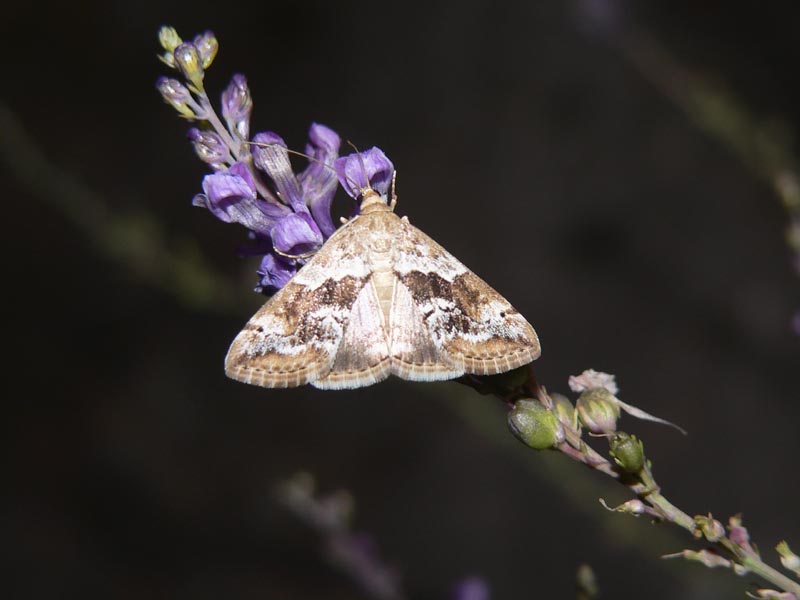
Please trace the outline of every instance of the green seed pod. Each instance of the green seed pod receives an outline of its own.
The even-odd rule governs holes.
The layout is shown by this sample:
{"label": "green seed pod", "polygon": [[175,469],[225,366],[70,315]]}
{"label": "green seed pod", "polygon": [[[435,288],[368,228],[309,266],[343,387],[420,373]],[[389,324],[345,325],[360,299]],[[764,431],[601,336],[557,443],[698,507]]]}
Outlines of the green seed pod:
{"label": "green seed pod", "polygon": [[564,441],[565,436],[563,428],[554,412],[543,406],[539,401],[522,399],[517,401],[508,416],[509,427],[514,435],[522,442],[532,448],[539,450],[549,449]]}
{"label": "green seed pod", "polygon": [[579,430],[580,425],[575,408],[567,397],[558,393],[554,393],[549,395],[553,401],[554,409],[560,422],[565,425],[573,429]]}
{"label": "green seed pod", "polygon": [[618,466],[630,473],[637,473],[641,471],[645,463],[645,459],[642,442],[632,435],[622,432],[618,432],[610,439],[610,453]]}
{"label": "green seed pod", "polygon": [[616,424],[620,415],[620,411],[617,398],[611,392],[604,388],[595,388],[582,392],[577,401],[576,408],[580,421],[590,432],[597,434],[608,434],[616,431]]}

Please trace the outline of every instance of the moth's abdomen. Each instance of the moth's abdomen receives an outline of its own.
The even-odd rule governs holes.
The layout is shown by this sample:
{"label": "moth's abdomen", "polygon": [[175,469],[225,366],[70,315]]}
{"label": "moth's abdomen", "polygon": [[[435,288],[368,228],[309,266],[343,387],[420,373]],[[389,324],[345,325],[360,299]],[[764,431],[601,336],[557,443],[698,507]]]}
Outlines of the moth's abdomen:
{"label": "moth's abdomen", "polygon": [[375,289],[382,315],[383,315],[384,329],[388,336],[388,326],[392,304],[392,299],[394,286],[396,279],[392,270],[390,258],[387,252],[382,256],[378,256],[373,263],[372,283]]}

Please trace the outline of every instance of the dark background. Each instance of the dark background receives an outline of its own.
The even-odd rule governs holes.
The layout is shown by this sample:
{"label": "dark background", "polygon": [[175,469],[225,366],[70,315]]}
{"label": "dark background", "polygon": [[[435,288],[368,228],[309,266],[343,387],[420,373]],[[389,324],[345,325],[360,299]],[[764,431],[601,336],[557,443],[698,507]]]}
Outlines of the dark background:
{"label": "dark background", "polygon": [[[644,3],[572,2],[280,3],[267,1],[249,3],[13,3],[3,8],[2,43],[4,336],[7,353],[0,546],[4,598],[366,598],[353,582],[325,560],[318,535],[272,500],[274,486],[300,469],[313,472],[323,493],[346,487],[356,499],[354,529],[372,534],[386,562],[398,567],[409,599],[447,599],[451,585],[468,574],[486,578],[496,598],[573,598],[574,572],[582,561],[593,565],[605,598],[740,598],[750,579],[657,557],[695,544],[686,534],[602,510],[597,497],[620,503],[627,495],[569,460],[528,451],[506,432],[504,408],[455,384],[421,385],[395,380],[357,391],[267,391],[226,380],[221,367],[228,344],[261,301],[251,290],[256,264],[233,256],[244,233],[189,205],[205,171],[184,137],[186,127],[158,97],[153,81],[167,70],[156,59],[158,26],[169,22],[185,37],[213,28],[222,46],[205,82],[215,99],[235,71],[247,74],[255,102],[252,131],[273,129],[299,149],[312,119],[328,125],[363,148],[378,144],[398,167],[399,211],[508,297],[538,330],[544,348],[535,373],[551,391],[567,391],[567,377],[589,367],[617,374],[623,400],[687,427],[690,436],[626,418],[622,426],[643,438],[666,496],[691,514],[711,511],[722,519],[739,511],[770,562],[778,564],[772,548],[783,537],[800,548],[797,415],[798,339],[790,327],[800,296],[785,235],[789,219],[775,191],[740,153],[681,107],[670,63],[693,73],[690,84],[720,88],[791,152],[800,116],[796,2],[661,1]],[[209,288],[182,280],[175,255],[222,276]]]}

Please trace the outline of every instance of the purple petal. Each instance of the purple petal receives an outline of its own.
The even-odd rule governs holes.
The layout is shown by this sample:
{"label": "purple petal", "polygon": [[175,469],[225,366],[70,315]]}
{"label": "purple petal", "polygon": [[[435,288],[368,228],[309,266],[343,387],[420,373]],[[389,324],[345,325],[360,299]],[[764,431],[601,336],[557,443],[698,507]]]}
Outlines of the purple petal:
{"label": "purple petal", "polygon": [[208,207],[214,215],[226,222],[233,222],[225,209],[228,205],[246,200],[254,200],[256,196],[255,190],[251,188],[246,180],[239,176],[228,172],[221,172],[208,175],[203,178],[202,186],[209,203]]}
{"label": "purple petal", "polygon": [[337,159],[334,164],[341,184],[351,197],[358,198],[361,194],[362,189],[370,187],[383,196],[387,194],[394,169],[393,165],[380,148],[374,147],[360,154],[353,154]]}
{"label": "purple petal", "polygon": [[274,249],[285,254],[295,255],[304,254],[316,250],[322,245],[323,237],[319,229],[311,216],[304,213],[300,214],[294,213],[286,216],[279,220],[272,228],[271,234]]}
{"label": "purple petal", "polygon": [[242,162],[237,162],[229,167],[229,172],[244,179],[247,184],[255,196],[256,188],[252,173],[246,164]]}
{"label": "purple petal", "polygon": [[313,123],[309,131],[310,142],[306,147],[306,153],[314,159],[298,177],[305,200],[309,206],[313,216],[325,238],[329,237],[336,229],[331,216],[330,208],[337,186],[337,176],[333,166],[333,161],[337,158],[340,145],[340,138],[334,131],[322,125]]}
{"label": "purple petal", "polygon": [[286,285],[300,267],[292,259],[288,259],[272,253],[263,256],[260,267],[257,272],[260,277],[259,285],[255,288],[257,292],[270,295],[276,292]]}
{"label": "purple petal", "polygon": [[327,153],[338,153],[341,142],[340,137],[331,129],[319,123],[312,123],[309,130],[309,139],[312,145],[316,148],[322,149]]}
{"label": "purple petal", "polygon": [[244,165],[237,163],[228,170],[204,176],[202,186],[205,194],[198,194],[193,201],[195,205],[207,207],[217,218],[225,222],[237,222],[256,232],[267,235],[277,219],[283,217],[285,213],[278,207],[257,198],[252,178]]}
{"label": "purple petal", "polygon": [[299,183],[292,169],[285,143],[281,137],[272,132],[262,132],[254,136],[253,142],[260,145],[254,145],[252,149],[255,165],[268,174],[274,183],[282,201],[291,206],[296,213],[309,213],[308,208],[304,201]]}

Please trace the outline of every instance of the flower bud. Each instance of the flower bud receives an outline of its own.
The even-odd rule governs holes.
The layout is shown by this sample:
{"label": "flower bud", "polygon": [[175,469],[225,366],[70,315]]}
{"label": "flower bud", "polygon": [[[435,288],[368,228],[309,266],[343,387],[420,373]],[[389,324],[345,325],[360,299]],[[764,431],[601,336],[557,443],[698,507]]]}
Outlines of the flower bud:
{"label": "flower bud", "polygon": [[198,52],[194,45],[190,43],[182,43],[174,50],[173,54],[174,60],[184,77],[198,89],[202,89],[202,84],[204,76],[202,62]]}
{"label": "flower bud", "polygon": [[581,423],[591,432],[597,434],[608,434],[616,431],[616,424],[621,413],[615,396],[605,388],[595,388],[582,392],[576,403],[576,409]]}
{"label": "flower bud", "polygon": [[575,408],[567,397],[561,394],[555,393],[549,395],[553,402],[554,409],[559,420],[562,424],[576,430],[580,428]]}
{"label": "flower bud", "polygon": [[158,36],[160,45],[166,51],[161,55],[159,56],[160,60],[169,66],[175,68],[175,61],[173,53],[176,48],[183,42],[174,28],[169,26],[161,26]]}
{"label": "flower bud", "polygon": [[653,510],[649,508],[646,504],[639,499],[631,499],[613,508],[607,505],[601,497],[600,502],[607,510],[614,512],[618,512],[632,515],[637,517],[643,514],[653,514]]}
{"label": "flower bud", "polygon": [[218,42],[212,31],[207,31],[198,35],[193,39],[193,44],[197,50],[201,63],[202,69],[207,69],[212,63],[218,51]]}
{"label": "flower bud", "polygon": [[247,140],[249,136],[249,122],[253,104],[246,78],[240,74],[236,74],[222,94],[222,113],[230,131],[242,140]]}
{"label": "flower bud", "polygon": [[697,532],[704,537],[711,543],[715,543],[721,539],[725,534],[725,529],[721,522],[713,518],[710,513],[708,516],[698,515],[694,517]]}
{"label": "flower bud", "polygon": [[199,158],[208,164],[218,168],[222,166],[226,161],[233,162],[227,146],[220,136],[214,132],[195,128],[191,128],[188,132],[188,137],[193,143],[194,148]]}
{"label": "flower bud", "polygon": [[750,542],[749,532],[743,525],[741,515],[737,515],[730,517],[728,527],[729,535],[729,539],[747,553],[753,555],[757,554]]}
{"label": "flower bud", "polygon": [[175,28],[168,26],[162,26],[159,30],[158,37],[159,35],[159,43],[164,50],[171,53],[182,43],[182,39],[179,36]]}
{"label": "flower bud", "polygon": [[187,103],[191,100],[191,95],[188,89],[179,81],[175,79],[164,77],[160,77],[157,81],[156,85],[165,102],[169,104],[178,111],[181,115],[189,118],[193,118],[197,116]]}
{"label": "flower bud", "polygon": [[789,547],[788,543],[784,540],[779,543],[776,547],[776,549],[779,554],[782,565],[788,570],[793,571],[796,575],[800,576],[800,556],[793,553]]}
{"label": "flower bud", "polygon": [[617,465],[627,472],[632,473],[637,473],[641,471],[644,466],[645,459],[644,455],[642,442],[632,435],[622,432],[618,432],[610,439],[610,453]]}
{"label": "flower bud", "polygon": [[553,411],[549,410],[536,400],[523,400],[517,401],[508,416],[508,421],[511,431],[520,441],[534,449],[541,450],[551,448],[563,442],[565,438],[563,427]]}
{"label": "flower bud", "polygon": [[718,567],[731,568],[732,564],[730,560],[726,559],[713,549],[704,549],[699,551],[695,551],[686,549],[681,552],[663,556],[663,558],[672,558],[681,557],[687,560],[699,562],[707,567],[712,568]]}

